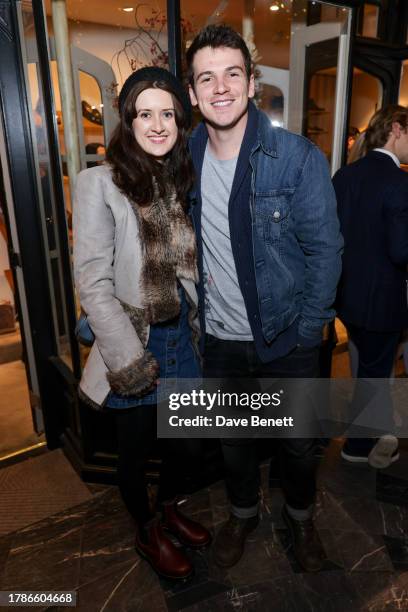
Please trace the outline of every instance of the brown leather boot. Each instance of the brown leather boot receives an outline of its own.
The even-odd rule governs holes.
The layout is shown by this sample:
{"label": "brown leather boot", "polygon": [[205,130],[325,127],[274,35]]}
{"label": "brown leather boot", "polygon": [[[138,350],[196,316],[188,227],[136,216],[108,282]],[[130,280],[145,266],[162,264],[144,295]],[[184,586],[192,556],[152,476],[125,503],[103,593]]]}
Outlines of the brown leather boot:
{"label": "brown leather boot", "polygon": [[195,548],[207,546],[211,541],[211,535],[208,530],[197,522],[194,521],[185,516],[179,511],[177,503],[175,501],[163,504],[163,513],[162,526],[176,537],[183,545]]}
{"label": "brown leather boot", "polygon": [[258,515],[245,519],[239,518],[231,513],[229,519],[222,526],[216,537],[213,549],[213,557],[216,564],[221,567],[232,567],[240,560],[244,552],[245,543],[248,536],[251,532],[255,530],[259,522],[259,517]]}
{"label": "brown leather boot", "polygon": [[290,515],[285,505],[282,511],[282,516],[289,530],[293,546],[293,551],[297,561],[307,572],[317,572],[322,569],[326,556],[317,531],[314,526],[312,518],[303,521],[296,520]]}
{"label": "brown leather boot", "polygon": [[149,563],[156,573],[166,578],[177,579],[184,579],[193,574],[193,567],[190,562],[181,550],[176,547],[164,533],[158,519],[154,519],[147,524],[145,528],[148,538],[148,542],[142,542],[138,528],[136,532],[135,549]]}

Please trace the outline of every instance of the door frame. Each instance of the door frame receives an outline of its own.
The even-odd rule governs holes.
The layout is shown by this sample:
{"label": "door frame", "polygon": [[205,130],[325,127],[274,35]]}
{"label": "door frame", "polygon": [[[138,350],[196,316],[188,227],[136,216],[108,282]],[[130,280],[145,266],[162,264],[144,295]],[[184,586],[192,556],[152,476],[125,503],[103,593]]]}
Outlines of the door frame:
{"label": "door frame", "polygon": [[[4,147],[7,160],[9,185],[11,198],[6,204],[12,209],[15,220],[15,227],[19,250],[15,252],[10,263],[18,282],[19,290],[23,292],[25,299],[21,299],[22,306],[26,304],[26,312],[23,318],[24,333],[28,348],[32,348],[32,355],[34,359],[45,432],[48,448],[57,448],[60,444],[60,435],[64,429],[61,415],[55,407],[55,390],[51,384],[52,374],[49,358],[57,353],[57,345],[52,322],[52,305],[50,297],[50,289],[46,269],[46,256],[41,224],[40,200],[37,181],[34,156],[34,145],[31,135],[29,104],[25,85],[18,12],[18,1],[8,0],[0,4],[0,55],[2,59],[0,67],[0,109],[4,130]],[[37,387],[34,381],[30,380],[31,391],[35,392]]]}
{"label": "door frame", "polygon": [[302,134],[306,109],[305,96],[308,77],[306,64],[307,50],[309,46],[327,41],[336,40],[338,45],[337,60],[337,71],[335,97],[335,111],[332,146],[331,171],[333,175],[346,160],[346,141],[345,135],[350,109],[350,86],[352,74],[353,39],[356,26],[356,2],[349,2],[318,0],[320,6],[329,5],[337,6],[349,9],[349,15],[344,24],[336,23],[317,23],[296,28],[291,37],[289,88],[289,130]]}

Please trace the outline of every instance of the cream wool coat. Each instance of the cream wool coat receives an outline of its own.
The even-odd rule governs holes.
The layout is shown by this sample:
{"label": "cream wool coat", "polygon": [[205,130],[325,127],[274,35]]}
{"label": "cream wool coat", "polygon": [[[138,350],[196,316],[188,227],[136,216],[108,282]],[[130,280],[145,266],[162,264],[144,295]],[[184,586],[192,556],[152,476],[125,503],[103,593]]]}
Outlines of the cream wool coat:
{"label": "cream wool coat", "polygon": [[[137,219],[129,201],[113,183],[109,166],[101,165],[80,172],[77,178],[73,212],[74,244],[74,277],[81,305],[87,314],[90,326],[96,338],[83,371],[79,389],[95,404],[102,406],[110,390],[106,374],[110,371],[117,371],[128,366],[134,361],[143,357],[149,334],[149,326],[144,324],[138,335],[125,309],[135,311],[143,308],[143,296],[140,282],[143,263],[142,250]],[[185,290],[188,301],[197,307],[198,301],[194,281],[180,278],[180,282]],[[197,316],[191,324],[199,334],[199,324]]]}

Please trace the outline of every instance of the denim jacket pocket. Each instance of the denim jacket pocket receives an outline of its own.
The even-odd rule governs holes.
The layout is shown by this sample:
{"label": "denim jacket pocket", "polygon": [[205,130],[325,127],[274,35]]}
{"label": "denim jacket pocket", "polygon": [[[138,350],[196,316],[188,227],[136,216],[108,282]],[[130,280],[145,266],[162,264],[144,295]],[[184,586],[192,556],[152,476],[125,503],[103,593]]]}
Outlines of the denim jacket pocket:
{"label": "denim jacket pocket", "polygon": [[289,224],[290,212],[290,200],[294,190],[288,189],[272,191],[268,193],[259,193],[255,195],[255,212],[257,219],[257,226],[262,225],[262,234],[265,241],[274,245],[275,247],[278,246],[282,237],[286,232]]}

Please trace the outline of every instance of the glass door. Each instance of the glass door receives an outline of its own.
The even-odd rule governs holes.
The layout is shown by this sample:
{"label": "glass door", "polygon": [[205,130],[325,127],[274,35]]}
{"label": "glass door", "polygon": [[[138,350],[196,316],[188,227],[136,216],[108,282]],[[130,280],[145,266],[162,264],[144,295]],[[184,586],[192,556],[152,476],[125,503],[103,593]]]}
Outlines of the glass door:
{"label": "glass door", "polygon": [[347,95],[349,75],[350,36],[353,9],[347,7],[348,2],[326,2],[318,0],[247,0],[240,2],[233,0],[209,0],[204,5],[192,0],[180,0],[182,17],[183,41],[187,47],[200,28],[210,23],[226,23],[242,34],[251,52],[255,66],[257,87],[256,101],[274,124],[311,138],[326,154],[333,172],[340,166],[344,155]]}
{"label": "glass door", "polygon": [[38,376],[34,353],[24,282],[19,254],[20,249],[13,204],[13,200],[5,141],[4,125],[0,119],[0,462],[7,462],[13,460],[22,453],[40,448],[45,445],[44,436],[44,421],[41,407]]}
{"label": "glass door", "polygon": [[[291,131],[305,135],[322,149],[328,159],[333,174],[341,165],[344,153],[344,134],[347,113],[346,109],[349,71],[351,9],[324,2],[303,0],[295,0],[290,3],[272,3],[269,8],[276,17],[281,10],[286,13],[286,23],[290,23],[290,35],[286,35],[289,48],[289,70],[285,71],[278,67],[260,65],[261,80],[267,87],[267,99],[262,102],[268,107],[273,121],[286,127]],[[281,93],[275,92],[277,87]]]}
{"label": "glass door", "polygon": [[[53,111],[55,107],[52,97],[52,90],[46,88],[46,80],[50,73],[44,75],[44,69],[49,67],[43,63],[40,69],[39,55],[40,53],[39,44],[47,44],[41,38],[38,28],[39,15],[36,23],[34,17],[32,0],[18,5],[22,56],[26,91],[29,109],[29,116],[36,174],[37,187],[40,200],[39,210],[41,219],[41,227],[44,240],[46,266],[52,306],[52,322],[57,343],[57,355],[70,370],[79,372],[78,348],[70,327],[70,311],[72,291],[72,280],[70,264],[64,261],[64,249],[67,245],[67,222],[64,205],[64,197],[61,188],[61,169],[58,157],[53,159],[54,131],[56,118],[53,113],[51,125],[46,106]],[[42,52],[48,55],[43,46]]]}
{"label": "glass door", "polygon": [[[47,216],[53,216],[52,208],[45,205],[48,189],[53,189],[51,181],[42,180],[49,167],[46,161],[48,149],[41,148],[46,134],[40,121],[36,124],[32,104],[27,91],[28,69],[24,61],[22,39],[34,36],[32,15],[27,15],[20,2],[1,3],[0,16],[0,77],[3,94],[0,99],[1,124],[0,129],[0,160],[2,168],[2,197],[4,208],[11,273],[10,281],[14,283],[15,295],[23,337],[22,359],[25,365],[30,392],[29,397],[33,413],[34,427],[38,433],[45,432],[48,445],[53,448],[59,444],[59,437],[63,427],[61,414],[58,409],[62,395],[57,397],[50,366],[50,357],[58,354],[62,342],[57,342],[57,334],[66,335],[66,317],[64,312],[59,313],[50,286],[52,265],[44,252],[44,236],[47,232]],[[38,109],[44,101],[44,95],[38,96]]]}

